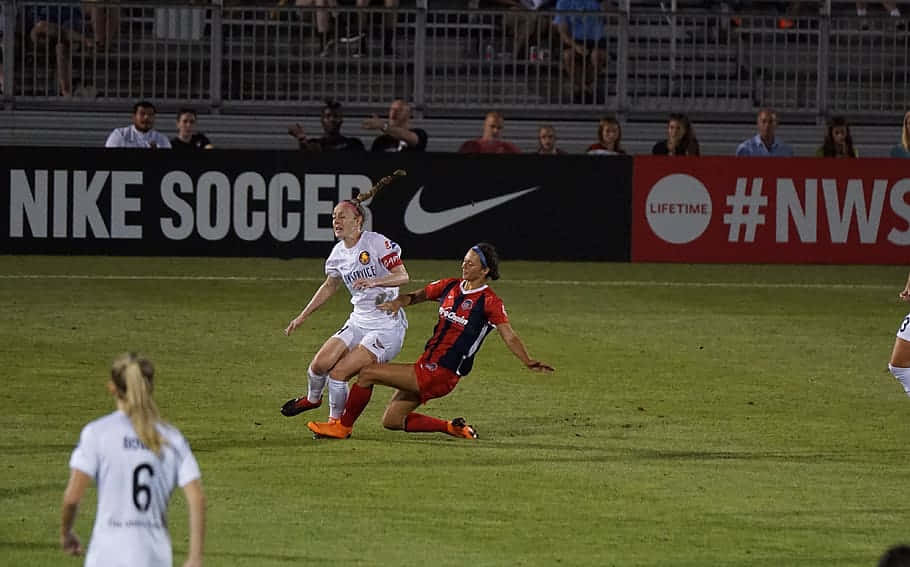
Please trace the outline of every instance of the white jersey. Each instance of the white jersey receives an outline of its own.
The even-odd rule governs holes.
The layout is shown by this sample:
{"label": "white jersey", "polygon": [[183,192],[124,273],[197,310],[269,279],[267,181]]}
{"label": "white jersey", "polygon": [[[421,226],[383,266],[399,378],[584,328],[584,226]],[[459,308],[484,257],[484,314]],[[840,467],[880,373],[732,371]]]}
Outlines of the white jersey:
{"label": "white jersey", "polygon": [[377,232],[364,231],[359,241],[351,248],[346,247],[344,241],[337,242],[325,263],[325,272],[327,276],[339,278],[344,282],[352,296],[351,301],[354,308],[349,321],[365,329],[388,329],[407,324],[402,310],[393,316],[377,309],[375,305],[396,299],[400,293],[398,287],[378,287],[360,290],[354,290],[353,283],[359,279],[371,279],[385,276],[394,268],[402,264],[400,246]]}
{"label": "white jersey", "polygon": [[96,517],[85,561],[85,567],[171,567],[172,551],[166,516],[170,494],[176,486],[183,486],[200,477],[200,470],[185,438],[176,428],[162,423],[157,426],[165,441],[160,457],[148,450],[139,440],[130,419],[120,410],[85,425],[82,431],[79,442],[70,459],[70,467],[93,477],[97,486],[98,501]]}
{"label": "white jersey", "polygon": [[163,149],[171,149],[171,142],[163,135],[159,132],[153,129],[146,132],[141,132],[132,125],[125,127],[117,128],[112,131],[108,137],[105,144],[105,148],[146,148],[155,147]]}

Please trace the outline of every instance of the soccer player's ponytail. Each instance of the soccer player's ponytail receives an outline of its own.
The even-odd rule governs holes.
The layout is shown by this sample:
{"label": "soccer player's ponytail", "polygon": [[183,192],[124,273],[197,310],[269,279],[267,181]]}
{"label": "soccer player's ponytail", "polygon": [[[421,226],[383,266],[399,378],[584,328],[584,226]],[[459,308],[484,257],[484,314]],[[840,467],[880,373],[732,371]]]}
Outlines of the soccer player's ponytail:
{"label": "soccer player's ponytail", "polygon": [[140,440],[147,448],[156,454],[160,453],[164,441],[156,426],[160,419],[159,411],[152,396],[154,372],[154,367],[150,361],[133,353],[129,353],[120,356],[113,363],[111,373],[112,380],[116,388],[118,398],[124,402],[126,415],[129,417]]}

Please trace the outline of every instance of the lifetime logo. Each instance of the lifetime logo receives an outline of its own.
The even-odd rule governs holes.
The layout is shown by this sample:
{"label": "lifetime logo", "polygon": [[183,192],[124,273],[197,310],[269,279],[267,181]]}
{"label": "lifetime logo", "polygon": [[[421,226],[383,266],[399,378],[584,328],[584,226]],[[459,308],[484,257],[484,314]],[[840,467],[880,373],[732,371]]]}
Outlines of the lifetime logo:
{"label": "lifetime logo", "polygon": [[[886,179],[876,179],[868,184],[859,179],[848,180],[805,178],[798,181],[784,177],[767,179],[760,177],[750,178],[738,177],[732,191],[724,197],[726,208],[722,217],[722,223],[728,227],[727,242],[755,242],[760,228],[770,223],[777,243],[793,242],[816,243],[820,238],[832,243],[846,243],[853,226],[860,243],[872,244],[877,242],[882,228],[886,229],[885,238],[890,243],[903,246],[910,245],[910,219],[910,179],[904,178],[891,183]],[[652,188],[646,200],[646,219],[655,235],[669,243],[684,244],[699,238],[707,228],[712,217],[712,204],[709,192],[698,179],[686,174],[672,174],[660,179]],[[903,222],[903,226],[881,226],[886,209]],[[827,235],[819,234],[826,224]],[[825,221],[824,226],[818,221],[823,214]],[[790,228],[796,229],[795,240]]]}
{"label": "lifetime logo", "polygon": [[674,244],[683,244],[693,241],[703,234],[709,224],[712,213],[712,204],[710,194],[704,185],[697,178],[684,174],[671,174],[660,179],[652,188],[646,200],[646,217],[652,232],[665,241]]}

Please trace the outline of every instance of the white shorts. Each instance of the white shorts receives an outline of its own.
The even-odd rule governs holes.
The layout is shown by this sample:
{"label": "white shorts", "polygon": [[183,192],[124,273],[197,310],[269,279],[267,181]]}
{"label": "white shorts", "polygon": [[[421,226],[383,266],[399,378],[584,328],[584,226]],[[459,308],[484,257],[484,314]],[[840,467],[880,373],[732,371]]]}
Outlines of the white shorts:
{"label": "white shorts", "polygon": [[386,363],[392,360],[401,351],[406,333],[406,326],[402,325],[387,329],[376,330],[366,329],[351,323],[350,318],[338,332],[332,336],[343,341],[350,351],[359,344],[375,355],[379,363]]}
{"label": "white shorts", "polygon": [[903,320],[900,325],[897,332],[896,336],[906,341],[910,341],[910,314],[908,314]]}

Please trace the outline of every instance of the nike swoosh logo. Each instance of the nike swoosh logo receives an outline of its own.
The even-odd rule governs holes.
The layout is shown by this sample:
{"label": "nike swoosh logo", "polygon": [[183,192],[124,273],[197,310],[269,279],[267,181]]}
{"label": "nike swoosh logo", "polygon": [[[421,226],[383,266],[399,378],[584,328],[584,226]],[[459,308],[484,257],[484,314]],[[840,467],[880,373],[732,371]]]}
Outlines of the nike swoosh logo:
{"label": "nike swoosh logo", "polygon": [[531,192],[538,190],[541,186],[536,186],[516,192],[485,200],[437,212],[426,211],[420,204],[420,198],[425,186],[421,186],[412,198],[405,211],[404,218],[405,227],[414,234],[428,234],[455,224]]}

